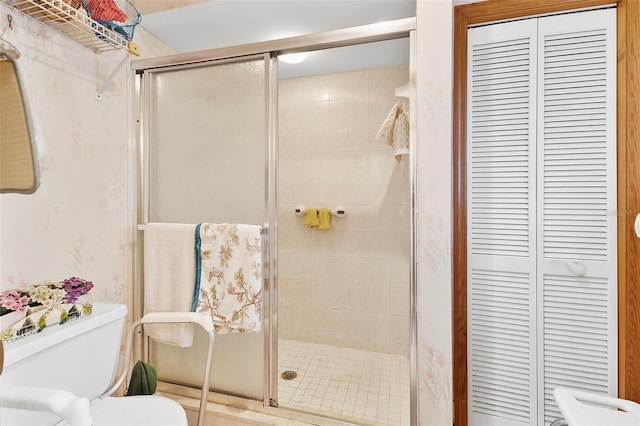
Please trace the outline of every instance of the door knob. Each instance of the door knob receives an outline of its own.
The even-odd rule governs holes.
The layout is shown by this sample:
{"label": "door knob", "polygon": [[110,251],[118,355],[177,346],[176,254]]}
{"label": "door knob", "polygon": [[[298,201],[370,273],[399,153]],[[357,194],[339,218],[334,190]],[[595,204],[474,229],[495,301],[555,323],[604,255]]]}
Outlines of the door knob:
{"label": "door knob", "polygon": [[569,271],[575,275],[580,277],[584,276],[586,272],[586,268],[582,263],[576,262],[567,262],[566,266]]}

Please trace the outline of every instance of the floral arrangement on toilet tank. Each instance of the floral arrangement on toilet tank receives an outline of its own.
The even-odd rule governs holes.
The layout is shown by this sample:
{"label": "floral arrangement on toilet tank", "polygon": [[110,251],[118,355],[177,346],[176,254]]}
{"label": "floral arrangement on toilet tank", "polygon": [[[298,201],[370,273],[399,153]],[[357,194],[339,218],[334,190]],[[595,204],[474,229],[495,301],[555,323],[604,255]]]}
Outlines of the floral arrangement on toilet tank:
{"label": "floral arrangement on toilet tank", "polygon": [[4,291],[0,293],[0,338],[6,342],[37,333],[49,326],[63,323],[92,313],[92,304],[78,300],[93,288],[92,282],[76,277],[72,277],[59,282],[49,281],[29,286],[23,289],[18,288]]}

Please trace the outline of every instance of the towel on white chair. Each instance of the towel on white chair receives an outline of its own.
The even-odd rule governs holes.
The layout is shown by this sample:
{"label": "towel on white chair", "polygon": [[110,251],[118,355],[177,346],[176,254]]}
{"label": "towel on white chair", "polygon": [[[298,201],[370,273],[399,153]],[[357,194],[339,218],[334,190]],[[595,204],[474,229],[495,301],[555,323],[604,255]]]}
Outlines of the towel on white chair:
{"label": "towel on white chair", "polygon": [[192,311],[207,313],[211,315],[216,333],[221,334],[235,332],[257,332],[261,331],[262,307],[262,280],[261,227],[256,225],[220,224],[204,223],[198,226],[199,230],[195,236],[201,240],[196,242],[197,268],[196,287],[193,300]]}
{"label": "towel on white chair", "polygon": [[[150,223],[145,226],[144,237],[144,313],[155,312],[190,312],[196,272],[195,249],[195,224]],[[193,343],[194,328],[191,324],[152,325],[152,323],[145,326],[145,332],[152,338],[160,342],[189,348]]]}

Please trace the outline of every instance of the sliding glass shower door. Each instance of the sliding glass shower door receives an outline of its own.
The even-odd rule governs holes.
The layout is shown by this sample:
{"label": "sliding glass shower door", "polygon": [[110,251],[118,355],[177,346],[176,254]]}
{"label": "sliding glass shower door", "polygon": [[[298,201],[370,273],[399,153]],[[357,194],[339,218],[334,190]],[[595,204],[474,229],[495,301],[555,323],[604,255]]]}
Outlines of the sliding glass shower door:
{"label": "sliding glass shower door", "polygon": [[[142,145],[140,167],[143,179],[138,214],[140,222],[170,222],[177,223],[230,222],[263,225],[268,229],[263,246],[264,281],[262,334],[218,335],[213,362],[212,401],[314,423],[325,417],[360,423],[399,425],[416,424],[415,224],[413,211],[415,187],[415,132],[410,131],[410,155],[398,154],[376,136],[382,124],[394,109],[408,106],[412,123],[416,108],[412,88],[415,20],[404,20],[361,31],[334,32],[137,61],[131,65],[139,77]],[[196,396],[203,372],[195,367],[205,355],[205,335],[197,335],[195,348],[189,351],[151,343],[149,360],[158,370],[160,380],[186,387],[161,385],[159,389],[190,397]],[[329,227],[309,227],[304,221],[306,212],[335,212]],[[289,67],[277,58],[308,50],[306,66]],[[390,51],[400,55],[379,54],[375,45],[385,38],[393,42]],[[372,52],[356,62],[351,46],[361,47]],[[342,59],[327,61],[319,51],[342,52]],[[143,297],[134,286],[135,309],[141,310]],[[322,62],[323,70],[305,71]],[[384,65],[368,59],[386,57]]]}
{"label": "sliding glass shower door", "polygon": [[[211,62],[194,66],[179,66],[146,71],[143,76],[145,145],[147,171],[145,216],[149,222],[182,223],[243,223],[263,226],[267,225],[268,165],[267,96],[268,64],[263,54],[248,59]],[[265,342],[263,325],[261,333],[236,333],[217,336],[210,389],[225,393],[261,400],[264,396],[264,362]],[[181,385],[200,387],[203,373],[201,360],[206,356],[206,334],[196,334],[194,347],[189,349],[186,356],[183,349],[151,342],[149,350],[149,361],[156,367],[160,380]]]}

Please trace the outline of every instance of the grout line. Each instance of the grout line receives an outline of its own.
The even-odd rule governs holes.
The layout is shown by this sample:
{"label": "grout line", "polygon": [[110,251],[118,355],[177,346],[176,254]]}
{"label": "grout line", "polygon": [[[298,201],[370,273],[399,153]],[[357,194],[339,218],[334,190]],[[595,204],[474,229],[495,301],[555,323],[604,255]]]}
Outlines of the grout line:
{"label": "grout line", "polygon": [[279,378],[278,383],[279,394],[277,402],[284,407],[311,409],[325,415],[359,421],[365,420],[379,426],[396,425],[408,426],[409,413],[407,401],[401,399],[409,394],[409,375],[408,360],[401,356],[366,351],[284,339],[279,339],[279,374],[287,370],[297,371],[298,375],[296,379],[289,381]]}

